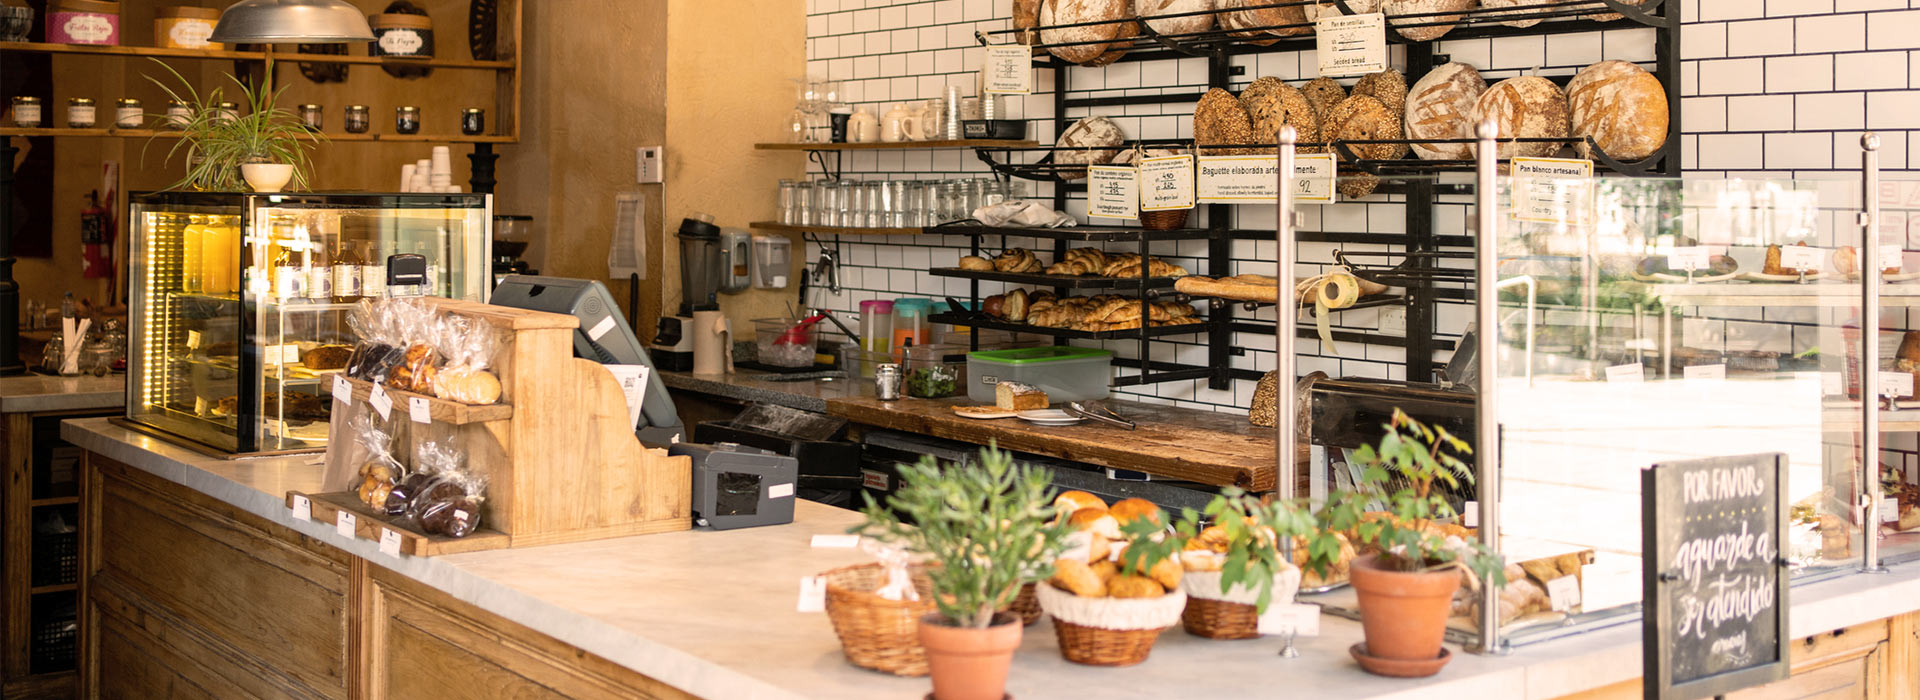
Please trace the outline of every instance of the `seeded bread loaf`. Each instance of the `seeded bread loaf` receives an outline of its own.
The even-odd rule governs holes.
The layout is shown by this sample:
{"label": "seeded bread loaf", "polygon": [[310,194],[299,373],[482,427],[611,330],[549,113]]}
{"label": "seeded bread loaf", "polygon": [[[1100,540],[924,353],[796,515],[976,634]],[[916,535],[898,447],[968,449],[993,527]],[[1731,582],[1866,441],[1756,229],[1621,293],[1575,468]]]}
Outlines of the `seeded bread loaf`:
{"label": "seeded bread loaf", "polygon": [[1277,142],[1279,127],[1289,124],[1295,126],[1298,142],[1315,142],[1320,140],[1319,120],[1316,112],[1301,91],[1274,77],[1261,77],[1248,86],[1240,96],[1240,102],[1248,114],[1254,139],[1261,144]]}
{"label": "seeded bread loaf", "polygon": [[[1501,81],[1484,92],[1476,101],[1471,119],[1475,124],[1488,119],[1494,120],[1500,138],[1539,138],[1566,137],[1570,130],[1570,117],[1566,96],[1559,87],[1547,79],[1536,76],[1522,76]],[[1499,158],[1551,156],[1562,147],[1560,143],[1501,143],[1498,147]]]}
{"label": "seeded bread loaf", "polygon": [[[1476,100],[1486,89],[1486,84],[1474,67],[1460,62],[1450,62],[1435,68],[1417,82],[1409,93],[1404,114],[1404,127],[1409,139],[1445,139],[1472,138],[1474,129],[1471,114]],[[1473,145],[1465,143],[1414,143],[1410,149],[1420,158],[1430,160],[1465,160],[1473,157]]]}
{"label": "seeded bread loaf", "polygon": [[[1614,12],[1598,12],[1588,16],[1591,20],[1604,22],[1617,20],[1623,17],[1621,14]],[[1644,4],[1645,0],[1621,0],[1621,4],[1636,6]]]}
{"label": "seeded bread loaf", "polygon": [[[1150,18],[1160,15],[1211,11],[1214,6],[1214,0],[1135,0],[1134,9],[1137,17]],[[1166,19],[1147,19],[1146,23],[1154,32],[1164,35],[1174,35],[1204,32],[1214,27],[1214,14],[1200,14]]]}
{"label": "seeded bread loaf", "polygon": [[[1665,144],[1669,125],[1669,113],[1664,86],[1659,79],[1635,64],[1622,61],[1601,61],[1580,71],[1569,83],[1567,89],[1571,134],[1577,137],[1591,137],[1607,155],[1617,160],[1628,162],[1641,160],[1650,156]],[[1576,142],[1576,149],[1584,157],[1591,157],[1591,149],[1586,141]]]}
{"label": "seeded bread loaf", "polygon": [[[1459,14],[1433,14],[1438,13],[1457,13],[1472,9],[1476,0],[1383,0],[1382,8],[1388,19],[1388,24],[1404,38],[1415,41],[1429,41],[1437,39],[1449,32],[1463,16]],[[1394,18],[1401,15],[1416,15],[1398,20]]]}
{"label": "seeded bread loaf", "polygon": [[[1323,135],[1332,140],[1368,140],[1401,138],[1400,116],[1390,111],[1377,99],[1367,95],[1353,94],[1333,107],[1323,128]],[[1355,144],[1348,146],[1357,157],[1371,160],[1395,158],[1401,146],[1392,144]]]}
{"label": "seeded bread loaf", "polygon": [[[1218,145],[1245,144],[1255,143],[1249,117],[1245,109],[1232,94],[1221,88],[1211,88],[1196,105],[1194,112],[1193,132],[1196,143]],[[1199,148],[1199,155],[1230,155],[1259,153],[1256,148]]]}
{"label": "seeded bread loaf", "polygon": [[1332,107],[1347,97],[1347,90],[1334,79],[1322,76],[1311,80],[1301,88],[1303,95],[1313,107],[1324,125],[1327,114]]}
{"label": "seeded bread loaf", "polygon": [[1054,27],[1092,22],[1102,22],[1129,16],[1132,4],[1129,0],[1043,0],[1039,13],[1042,42],[1049,44],[1072,44],[1065,46],[1049,46],[1048,51],[1063,60],[1077,64],[1094,60],[1104,53],[1121,30],[1123,23],[1094,24],[1085,26]]}
{"label": "seeded bread loaf", "polygon": [[[1375,98],[1394,116],[1397,122],[1402,121],[1408,89],[1403,74],[1392,68],[1364,76],[1352,87],[1351,95],[1363,95]],[[1402,158],[1408,153],[1408,147],[1403,144],[1394,144],[1390,158]],[[1378,137],[1395,139],[1404,138],[1403,124],[1397,124],[1391,135]]]}

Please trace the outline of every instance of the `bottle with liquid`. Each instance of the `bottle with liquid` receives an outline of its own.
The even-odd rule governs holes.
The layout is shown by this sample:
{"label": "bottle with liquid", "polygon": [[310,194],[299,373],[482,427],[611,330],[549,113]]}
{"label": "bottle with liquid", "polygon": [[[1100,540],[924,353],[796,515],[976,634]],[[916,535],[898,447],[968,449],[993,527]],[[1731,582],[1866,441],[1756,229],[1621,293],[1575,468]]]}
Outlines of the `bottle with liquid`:
{"label": "bottle with liquid", "polygon": [[360,243],[342,239],[337,246],[337,254],[333,256],[331,269],[332,283],[332,300],[337,303],[349,303],[357,301],[363,296],[362,274],[366,263],[359,253]]}
{"label": "bottle with liquid", "polygon": [[308,279],[305,292],[308,299],[318,303],[330,301],[333,295],[333,268],[330,248],[325,242],[325,234],[320,234],[310,241],[308,259],[306,259]]}
{"label": "bottle with liquid", "polygon": [[207,286],[207,263],[204,253],[207,234],[206,217],[198,214],[187,215],[187,224],[182,230],[181,234],[183,257],[181,276],[181,291],[190,294],[210,293]]}
{"label": "bottle with liquid", "polygon": [[307,252],[302,229],[282,222],[274,222],[274,236],[271,242],[271,273],[273,297],[282,303],[305,297],[304,289],[308,278],[305,266]]}
{"label": "bottle with liquid", "polygon": [[362,258],[365,262],[362,273],[362,292],[364,296],[377,299],[388,296],[387,283],[387,272],[384,257],[380,254],[379,241],[367,241],[364,245]]}

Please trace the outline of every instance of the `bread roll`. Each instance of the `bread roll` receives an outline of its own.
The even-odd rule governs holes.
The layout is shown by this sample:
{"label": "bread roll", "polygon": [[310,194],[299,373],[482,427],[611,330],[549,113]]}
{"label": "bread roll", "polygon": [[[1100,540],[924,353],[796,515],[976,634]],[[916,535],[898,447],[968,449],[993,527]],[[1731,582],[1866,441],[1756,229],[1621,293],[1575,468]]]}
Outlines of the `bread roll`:
{"label": "bread roll", "polygon": [[1055,561],[1055,575],[1048,581],[1056,587],[1079,596],[1088,597],[1104,597],[1107,593],[1107,586],[1091,568],[1087,562],[1075,559],[1063,558]]}
{"label": "bread roll", "polygon": [[1054,504],[1058,518],[1067,518],[1081,509],[1089,509],[1106,510],[1107,506],[1103,499],[1088,492],[1075,490],[1064,492],[1055,497]]}
{"label": "bread roll", "polygon": [[985,258],[977,256],[968,255],[960,258],[958,262],[958,267],[963,270],[990,271],[994,269],[993,263]]}
{"label": "bread roll", "polygon": [[1134,575],[1121,575],[1113,578],[1107,586],[1108,595],[1114,598],[1158,598],[1167,592],[1161,585],[1150,578]]}
{"label": "bread roll", "polygon": [[[1213,0],[1135,0],[1134,9],[1137,17],[1150,18],[1159,15],[1211,11],[1214,5]],[[1147,26],[1160,35],[1175,35],[1205,32],[1214,26],[1214,15],[1209,14],[1196,15],[1163,19],[1146,19]]]}
{"label": "bread roll", "polygon": [[1077,530],[1086,530],[1110,539],[1121,539],[1120,524],[1108,509],[1083,508],[1075,511],[1068,519],[1068,525]]}
{"label": "bread roll", "polygon": [[1347,199],[1357,199],[1370,195],[1376,191],[1380,183],[1379,177],[1363,171],[1342,173],[1336,187],[1340,196]]}
{"label": "bread roll", "polygon": [[[1193,135],[1197,143],[1221,145],[1250,144],[1255,142],[1249,117],[1246,111],[1232,94],[1221,88],[1211,88],[1198,102],[1194,111]],[[1217,155],[1258,154],[1260,149],[1240,148],[1200,148],[1199,155]]]}
{"label": "bread roll", "polygon": [[[1124,132],[1111,120],[1102,116],[1083,118],[1074,123],[1058,139],[1056,145],[1062,148],[1078,150],[1060,150],[1054,152],[1053,157],[1056,164],[1103,164],[1111,161],[1119,152],[1119,148],[1125,140]],[[1085,177],[1085,170],[1061,169],[1057,174],[1064,179],[1076,179]]]}
{"label": "bread roll", "polygon": [[[1400,117],[1375,98],[1367,95],[1353,94],[1330,109],[1322,134],[1330,140],[1353,140],[1396,139],[1401,137]],[[1402,146],[1394,144],[1355,144],[1348,147],[1361,159],[1394,159]]]}
{"label": "bread roll", "polygon": [[1243,91],[1239,99],[1249,116],[1253,136],[1258,143],[1277,142],[1279,127],[1290,124],[1295,126],[1298,142],[1316,142],[1320,140],[1318,114],[1301,91],[1274,77],[1260,77]]}
{"label": "bread roll", "polygon": [[1114,519],[1123,527],[1137,519],[1145,518],[1157,523],[1162,522],[1161,509],[1155,504],[1145,499],[1139,498],[1128,498],[1115,503],[1110,507],[1109,511]]}
{"label": "bread roll", "polygon": [[[1459,14],[1447,14],[1435,15],[1431,13],[1456,13],[1468,10],[1474,6],[1475,0],[1383,0],[1382,9],[1388,18],[1388,24],[1404,38],[1415,41],[1430,41],[1439,38],[1449,32],[1463,16]],[[1392,18],[1399,15],[1422,15],[1397,21]],[[1425,25],[1421,26],[1407,26],[1403,25]]]}
{"label": "bread roll", "polygon": [[[1548,7],[1543,9],[1535,6],[1558,4],[1559,0],[1480,0],[1481,6],[1489,8],[1524,8],[1520,10],[1505,12],[1489,13],[1489,17],[1503,17],[1510,16],[1531,15],[1552,11],[1557,8]],[[1521,19],[1503,20],[1504,25],[1523,28],[1535,25],[1543,20],[1538,17]]]}
{"label": "bread roll", "polygon": [[1171,558],[1160,561],[1149,568],[1148,577],[1168,590],[1177,589],[1184,574],[1184,569],[1177,560]]}
{"label": "bread roll", "polygon": [[[1397,139],[1404,138],[1404,127],[1399,123],[1404,112],[1408,89],[1403,76],[1398,70],[1388,69],[1364,76],[1353,86],[1350,95],[1363,95],[1375,98],[1395,117],[1396,125],[1392,136],[1380,137]],[[1390,158],[1402,158],[1408,153],[1408,147],[1404,144],[1392,144]]]}
{"label": "bread roll", "polygon": [[1039,14],[1041,41],[1048,44],[1074,44],[1067,46],[1049,46],[1048,51],[1063,60],[1073,63],[1084,63],[1096,59],[1107,50],[1109,44],[1120,32],[1123,23],[1113,23],[1055,28],[1059,25],[1069,25],[1118,19],[1129,16],[1132,3],[1128,0],[1043,0]]}
{"label": "bread roll", "polygon": [[1118,575],[1121,567],[1118,563],[1110,559],[1101,559],[1103,560],[1094,561],[1089,564],[1090,569],[1098,576],[1103,583],[1109,582]]}
{"label": "bread roll", "polygon": [[[1623,61],[1611,60],[1596,63],[1584,68],[1569,82],[1566,92],[1569,107],[1571,134],[1577,137],[1590,137],[1609,157],[1624,162],[1639,161],[1651,156],[1665,144],[1669,125],[1669,112],[1665,88],[1659,79],[1637,65]],[[1590,146],[1584,139],[1575,143],[1576,150],[1584,157],[1592,157]]]}
{"label": "bread roll", "polygon": [[[1570,127],[1569,111],[1565,95],[1557,85],[1544,78],[1536,76],[1522,76],[1501,81],[1484,92],[1476,101],[1471,120],[1476,123],[1492,118],[1497,125],[1499,138],[1547,138],[1568,136]],[[1497,150],[1499,158],[1551,156],[1561,148],[1560,143],[1500,143]]]}
{"label": "bread roll", "polygon": [[[1474,136],[1472,113],[1475,102],[1486,89],[1486,84],[1474,67],[1461,62],[1450,62],[1435,68],[1417,82],[1408,94],[1403,127],[1409,139],[1447,139],[1470,138]],[[1473,143],[1414,143],[1410,148],[1418,158],[1429,160],[1464,160],[1473,158]]]}

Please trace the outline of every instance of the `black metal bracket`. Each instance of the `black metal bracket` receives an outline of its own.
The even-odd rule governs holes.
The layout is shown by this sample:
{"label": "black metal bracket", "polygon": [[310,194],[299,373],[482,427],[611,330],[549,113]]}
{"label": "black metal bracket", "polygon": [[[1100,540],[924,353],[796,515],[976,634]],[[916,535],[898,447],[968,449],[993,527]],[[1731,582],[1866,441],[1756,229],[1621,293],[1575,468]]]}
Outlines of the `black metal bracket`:
{"label": "black metal bracket", "polygon": [[809,149],[807,153],[808,160],[818,165],[827,179],[836,181],[841,179],[843,173],[841,159],[841,152],[837,151],[819,150]]}
{"label": "black metal bracket", "polygon": [[494,151],[491,143],[474,143],[472,153],[468,155],[471,163],[470,188],[473,193],[493,194],[497,185],[496,174],[496,164],[499,156]]}

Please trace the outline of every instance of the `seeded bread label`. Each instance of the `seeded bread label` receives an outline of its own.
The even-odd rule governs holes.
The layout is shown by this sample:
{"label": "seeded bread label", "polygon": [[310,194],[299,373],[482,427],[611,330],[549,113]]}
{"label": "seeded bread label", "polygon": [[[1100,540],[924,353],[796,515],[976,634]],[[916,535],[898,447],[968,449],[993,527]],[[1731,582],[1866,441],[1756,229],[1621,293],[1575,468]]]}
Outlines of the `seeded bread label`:
{"label": "seeded bread label", "polygon": [[1137,218],[1139,209],[1139,198],[1137,194],[1137,171],[1134,167],[1118,166],[1089,166],[1089,215],[1093,217],[1124,219]]}
{"label": "seeded bread label", "polygon": [[1386,23],[1382,13],[1355,15],[1322,15],[1315,23],[1319,75],[1330,77],[1361,75],[1382,71],[1387,68]]}

